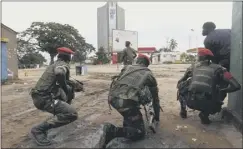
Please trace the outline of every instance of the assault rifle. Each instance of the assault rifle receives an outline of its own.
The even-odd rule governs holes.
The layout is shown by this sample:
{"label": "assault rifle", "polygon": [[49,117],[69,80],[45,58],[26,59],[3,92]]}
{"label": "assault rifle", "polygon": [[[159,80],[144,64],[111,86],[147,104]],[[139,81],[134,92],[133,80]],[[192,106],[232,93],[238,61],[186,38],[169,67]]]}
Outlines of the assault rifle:
{"label": "assault rifle", "polygon": [[[154,133],[156,133],[156,129],[155,131],[156,125],[155,114],[153,105],[153,101],[150,101],[150,102],[144,105],[144,108],[146,117],[149,127],[152,131]],[[160,105],[160,109],[163,113],[163,110]]]}
{"label": "assault rifle", "polygon": [[153,101],[150,102],[144,105],[144,108],[147,121],[148,121],[149,127],[152,131],[154,133],[156,133],[155,126],[155,118],[154,120],[155,114],[153,106]]}
{"label": "assault rifle", "polygon": [[[75,97],[75,92],[82,92],[80,91],[84,92],[84,86],[83,82],[87,82],[86,81],[82,81],[82,82],[77,80],[73,78],[71,79],[73,80],[68,80],[67,83],[71,88],[71,90],[69,94],[66,96],[68,96],[67,103],[70,104],[71,104],[72,99],[76,98]],[[87,81],[89,81],[88,79]]]}
{"label": "assault rifle", "polygon": [[79,92],[83,91],[84,93],[84,82],[88,82],[90,80],[82,81],[82,82],[73,78],[71,79],[73,80],[69,80],[68,83],[69,84],[74,88],[74,92]]}

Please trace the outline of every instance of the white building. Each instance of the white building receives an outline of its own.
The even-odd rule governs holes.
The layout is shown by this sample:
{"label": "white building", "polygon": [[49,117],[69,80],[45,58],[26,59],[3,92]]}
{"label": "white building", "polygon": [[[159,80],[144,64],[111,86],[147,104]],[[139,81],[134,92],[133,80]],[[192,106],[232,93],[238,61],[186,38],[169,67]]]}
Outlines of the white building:
{"label": "white building", "polygon": [[162,52],[153,54],[152,63],[153,64],[163,64],[165,62],[170,62],[174,63],[176,61],[180,61],[180,57],[181,53],[182,52],[176,51],[172,52]]}

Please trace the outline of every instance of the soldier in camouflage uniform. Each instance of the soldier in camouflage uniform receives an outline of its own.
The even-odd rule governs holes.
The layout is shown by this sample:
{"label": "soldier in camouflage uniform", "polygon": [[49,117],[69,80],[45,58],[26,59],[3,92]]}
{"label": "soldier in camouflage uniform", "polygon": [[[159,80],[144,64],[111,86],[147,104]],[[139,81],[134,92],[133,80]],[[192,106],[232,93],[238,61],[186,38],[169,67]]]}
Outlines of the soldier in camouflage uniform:
{"label": "soldier in camouflage uniform", "polygon": [[132,48],[130,46],[131,43],[128,41],[126,41],[125,44],[126,48],[123,50],[122,55],[122,61],[124,64],[125,65],[132,65],[133,63],[134,58],[138,57],[137,56],[136,51]]}
{"label": "soldier in camouflage uniform", "polygon": [[[179,100],[181,104],[181,109],[180,114],[182,118],[186,118],[187,116],[186,106],[190,107],[189,108],[201,111],[199,115],[202,124],[207,124],[211,123],[208,116],[211,114],[214,114],[221,111],[221,107],[223,103],[224,97],[221,96],[220,92],[234,92],[240,89],[241,87],[240,85],[235,79],[227,70],[227,69],[218,64],[214,64],[210,61],[214,55],[210,50],[206,49],[200,49],[198,52],[198,62],[194,65],[188,68],[185,74],[178,82],[177,88],[180,90],[184,89],[184,91],[179,91],[180,96]],[[221,84],[227,84],[227,86],[223,85]]]}
{"label": "soldier in camouflage uniform", "polygon": [[35,140],[38,145],[45,146],[50,145],[51,141],[47,137],[47,131],[50,129],[59,127],[70,123],[76,120],[78,116],[77,112],[72,106],[67,103],[67,101],[70,101],[70,98],[73,98],[73,89],[66,83],[69,81],[70,73],[69,63],[71,59],[71,55],[74,52],[69,49],[64,47],[62,48],[58,48],[58,60],[53,64],[47,67],[47,68],[38,81],[34,88],[32,89],[31,94],[35,107],[40,110],[51,113],[56,116],[47,120],[38,125],[33,127],[30,132],[31,138]]}
{"label": "soldier in camouflage uniform", "polygon": [[147,104],[150,100],[154,100],[155,121],[159,121],[160,110],[160,106],[158,94],[157,82],[152,73],[148,67],[150,63],[149,58],[144,55],[139,55],[135,65],[129,65],[124,67],[121,72],[112,83],[109,94],[109,103],[122,115],[124,119],[123,123],[123,127],[117,127],[112,124],[108,123],[105,124],[103,130],[103,135],[101,136],[101,140],[99,145],[104,148],[108,143],[110,141],[114,138],[119,137],[124,137],[135,141],[143,138],[145,134],[145,128],[143,119],[142,114],[140,111],[140,105]]}

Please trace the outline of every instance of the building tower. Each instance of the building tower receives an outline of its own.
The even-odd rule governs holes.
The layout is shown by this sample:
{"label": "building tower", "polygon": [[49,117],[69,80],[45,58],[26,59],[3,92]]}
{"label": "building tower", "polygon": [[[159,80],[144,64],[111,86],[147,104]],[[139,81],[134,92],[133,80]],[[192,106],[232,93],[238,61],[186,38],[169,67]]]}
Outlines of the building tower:
{"label": "building tower", "polygon": [[107,2],[105,5],[97,9],[97,44],[98,42],[97,48],[104,47],[105,51],[108,53],[112,53],[112,30],[115,29],[125,30],[125,13],[124,9],[118,6],[117,2]]}

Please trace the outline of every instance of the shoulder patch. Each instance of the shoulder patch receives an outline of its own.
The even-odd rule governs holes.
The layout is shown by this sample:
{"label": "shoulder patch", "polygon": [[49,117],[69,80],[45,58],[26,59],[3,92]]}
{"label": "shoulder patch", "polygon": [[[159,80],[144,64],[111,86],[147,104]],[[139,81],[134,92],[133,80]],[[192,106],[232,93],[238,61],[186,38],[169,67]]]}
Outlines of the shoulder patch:
{"label": "shoulder patch", "polygon": [[225,73],[224,71],[224,76],[226,79],[230,79],[233,78],[233,77],[230,72],[226,71]]}

